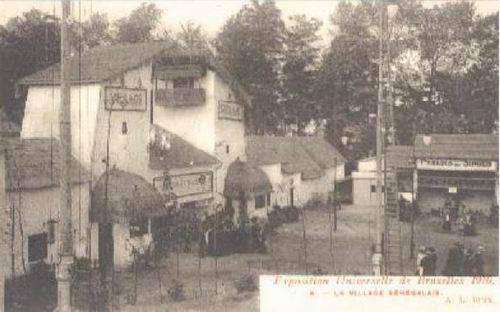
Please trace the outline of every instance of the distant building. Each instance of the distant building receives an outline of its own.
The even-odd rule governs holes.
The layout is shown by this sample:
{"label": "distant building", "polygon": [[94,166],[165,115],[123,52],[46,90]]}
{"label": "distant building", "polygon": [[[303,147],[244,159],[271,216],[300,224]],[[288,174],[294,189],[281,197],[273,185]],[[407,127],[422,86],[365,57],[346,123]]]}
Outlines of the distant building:
{"label": "distant building", "polygon": [[494,134],[433,134],[431,135],[418,135],[415,140],[415,149],[414,153],[416,170],[415,183],[416,197],[422,210],[427,211],[443,207],[447,196],[464,204],[468,208],[475,210],[480,210],[488,215],[489,209],[493,203],[498,204],[498,135]]}
{"label": "distant building", "polygon": [[261,168],[268,176],[273,186],[273,192],[269,201],[269,205],[290,206],[301,206],[313,199],[326,201],[329,193],[334,190],[334,184],[343,181],[345,177],[344,172],[345,158],[321,136],[287,136],[283,137],[275,136],[247,136],[247,153],[249,162]]}
{"label": "distant building", "polygon": [[[391,154],[398,158],[393,160],[397,164],[398,172],[398,195],[403,197],[410,201],[417,200],[419,209],[424,213],[443,208],[447,198],[457,203],[463,203],[468,208],[488,214],[491,206],[498,203],[498,136],[494,134],[433,134],[429,135],[417,135],[414,146],[394,146],[395,151]],[[358,170],[352,173],[354,205],[377,205],[376,190],[376,157],[371,157],[358,161]]]}

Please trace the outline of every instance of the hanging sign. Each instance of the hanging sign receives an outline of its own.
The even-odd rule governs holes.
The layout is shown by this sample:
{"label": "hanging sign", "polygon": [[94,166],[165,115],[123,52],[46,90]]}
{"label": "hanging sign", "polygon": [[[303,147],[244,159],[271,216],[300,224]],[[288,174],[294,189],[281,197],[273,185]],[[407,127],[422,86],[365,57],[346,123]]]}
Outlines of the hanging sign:
{"label": "hanging sign", "polygon": [[146,99],[147,91],[148,90],[144,89],[124,88],[120,87],[105,87],[105,106],[107,110],[132,111],[145,111],[147,108],[147,103]]}
{"label": "hanging sign", "polygon": [[462,160],[440,159],[425,158],[421,159],[417,159],[417,169],[426,170],[458,171],[481,171],[496,172],[497,165],[495,161],[477,160]]}
{"label": "hanging sign", "polygon": [[221,119],[228,119],[232,120],[241,121],[243,118],[243,110],[242,106],[235,102],[231,101],[219,101],[218,106],[218,118]]}
{"label": "hanging sign", "polygon": [[171,175],[167,177],[157,177],[153,179],[153,183],[160,192],[165,193],[174,193],[176,198],[187,196],[209,193],[213,192],[213,179],[212,172],[203,172],[201,173],[194,173],[179,175]]}

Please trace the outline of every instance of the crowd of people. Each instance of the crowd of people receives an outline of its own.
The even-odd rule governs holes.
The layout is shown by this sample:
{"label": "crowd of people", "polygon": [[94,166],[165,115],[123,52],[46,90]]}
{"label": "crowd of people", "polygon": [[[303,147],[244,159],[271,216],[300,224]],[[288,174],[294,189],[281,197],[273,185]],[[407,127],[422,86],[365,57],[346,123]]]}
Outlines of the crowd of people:
{"label": "crowd of people", "polygon": [[485,250],[483,246],[478,246],[475,250],[471,248],[465,248],[461,242],[456,242],[449,250],[448,257],[445,266],[445,268],[442,273],[447,276],[480,276],[484,275],[484,264],[483,253]]}
{"label": "crowd of people", "polygon": [[[484,264],[483,253],[485,250],[483,246],[479,246],[475,249],[471,248],[465,248],[461,242],[455,242],[449,250],[444,270],[440,273],[445,276],[482,276],[484,273]],[[418,251],[417,258],[417,266],[416,275],[421,276],[432,276],[437,274],[437,263],[438,257],[434,248],[430,247],[421,246]]]}

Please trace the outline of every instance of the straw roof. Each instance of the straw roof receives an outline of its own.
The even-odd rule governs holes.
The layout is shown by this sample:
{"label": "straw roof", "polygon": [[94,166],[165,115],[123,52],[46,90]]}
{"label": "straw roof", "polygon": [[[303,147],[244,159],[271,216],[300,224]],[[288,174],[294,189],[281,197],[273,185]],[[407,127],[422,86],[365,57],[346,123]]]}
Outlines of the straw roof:
{"label": "straw roof", "polygon": [[460,159],[491,160],[498,160],[498,134],[432,134],[430,135],[418,135],[415,139],[415,157],[420,158],[424,157],[437,158]]}
{"label": "straw roof", "polygon": [[[32,189],[38,189],[50,187],[57,187],[60,185],[61,163],[61,145],[58,140],[49,138],[32,138],[17,141],[16,148],[6,154],[6,188],[10,191],[14,191]],[[73,157],[71,165],[71,179],[74,184],[89,182],[90,180],[88,171]]]}
{"label": "straw roof", "polygon": [[104,223],[117,223],[126,224],[132,221],[137,221],[149,217],[161,216],[166,214],[165,202],[162,196],[154,186],[138,175],[114,168],[99,178],[92,191],[90,216],[91,222]]}
{"label": "straw roof", "polygon": [[225,180],[224,192],[224,196],[234,198],[240,198],[242,195],[246,198],[250,198],[260,194],[266,194],[272,192],[272,186],[268,177],[260,168],[253,166],[246,162],[243,162],[238,159],[230,164],[228,168]]}
{"label": "straw roof", "polygon": [[259,136],[255,135],[247,137],[246,153],[249,161],[257,165],[265,165],[281,163],[283,172],[289,174],[301,173],[302,179],[313,179],[323,176],[325,169],[332,168],[335,164],[335,158],[337,158],[337,164],[342,164],[346,162],[345,158],[330,144],[323,138],[316,136],[304,137],[282,136]]}
{"label": "straw roof", "polygon": [[158,141],[163,133],[170,138],[170,148],[162,152],[159,146],[159,142],[156,142],[150,146],[150,151],[149,168],[153,170],[164,170],[180,168],[184,168],[219,165],[220,163],[216,158],[197,148],[179,136],[157,125],[153,125],[153,129],[155,132],[155,137]]}

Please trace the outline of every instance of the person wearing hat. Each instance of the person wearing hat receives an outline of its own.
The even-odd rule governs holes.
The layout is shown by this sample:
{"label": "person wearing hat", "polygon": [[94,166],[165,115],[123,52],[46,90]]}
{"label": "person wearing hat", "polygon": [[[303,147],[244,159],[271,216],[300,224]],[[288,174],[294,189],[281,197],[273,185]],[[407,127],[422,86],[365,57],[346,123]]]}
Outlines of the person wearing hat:
{"label": "person wearing hat", "polygon": [[453,245],[449,250],[447,259],[444,271],[443,270],[443,275],[450,276],[461,276],[463,273],[463,262],[464,258],[463,249],[463,245],[457,241]]}
{"label": "person wearing hat", "polygon": [[472,265],[472,275],[475,276],[483,276],[484,274],[484,264],[483,253],[486,249],[482,246],[479,246],[473,256]]}
{"label": "person wearing hat", "polygon": [[437,255],[435,250],[433,247],[429,247],[428,250],[428,256],[427,256],[429,259],[429,274],[427,275],[432,275],[432,276],[436,275],[437,261]]}

